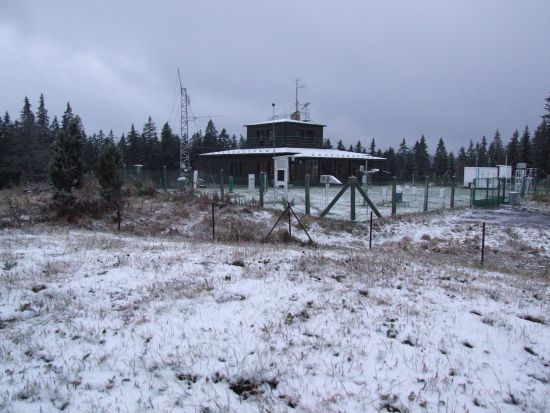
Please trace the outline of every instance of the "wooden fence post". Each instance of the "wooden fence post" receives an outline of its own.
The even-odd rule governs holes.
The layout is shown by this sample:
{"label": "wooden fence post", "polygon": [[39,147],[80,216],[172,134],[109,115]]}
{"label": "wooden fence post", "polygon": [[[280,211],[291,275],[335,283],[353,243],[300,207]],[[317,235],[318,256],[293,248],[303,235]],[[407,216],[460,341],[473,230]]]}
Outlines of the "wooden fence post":
{"label": "wooden fence post", "polygon": [[426,212],[428,211],[428,201],[429,183],[429,178],[427,175],[425,178],[425,187],[424,200],[423,211]]}
{"label": "wooden fence post", "polygon": [[305,213],[306,215],[310,215],[310,175],[306,173],[305,178]]}
{"label": "wooden fence post", "polygon": [[356,219],[355,200],[355,190],[357,183],[357,178],[355,177],[351,177],[350,180],[350,218],[353,223]]}

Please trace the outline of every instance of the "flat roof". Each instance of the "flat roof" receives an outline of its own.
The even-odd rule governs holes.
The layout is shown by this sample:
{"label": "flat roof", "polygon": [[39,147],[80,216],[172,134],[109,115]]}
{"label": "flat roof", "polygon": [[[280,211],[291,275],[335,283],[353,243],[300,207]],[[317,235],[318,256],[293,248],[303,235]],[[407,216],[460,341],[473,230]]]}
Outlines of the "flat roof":
{"label": "flat roof", "polygon": [[289,119],[275,119],[274,121],[270,120],[263,122],[248,124],[242,125],[246,127],[250,126],[254,126],[269,125],[283,123],[290,123],[304,125],[311,125],[325,127],[326,125],[314,122],[306,121],[301,121]]}
{"label": "flat roof", "polygon": [[385,160],[385,158],[372,156],[368,154],[344,151],[333,149],[304,148],[284,147],[278,147],[276,148],[257,148],[237,149],[215,152],[201,154],[200,156],[209,156],[213,157],[218,156],[255,155],[291,155],[296,158],[315,158],[338,159],[378,160]]}

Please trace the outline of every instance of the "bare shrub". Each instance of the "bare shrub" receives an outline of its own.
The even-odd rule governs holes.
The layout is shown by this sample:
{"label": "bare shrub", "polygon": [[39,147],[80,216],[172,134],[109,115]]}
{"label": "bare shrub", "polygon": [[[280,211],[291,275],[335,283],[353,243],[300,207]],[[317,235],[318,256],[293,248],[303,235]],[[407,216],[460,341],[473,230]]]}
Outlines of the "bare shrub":
{"label": "bare shrub", "polygon": [[157,193],[155,184],[150,180],[148,179],[144,181],[132,178],[123,186],[122,191],[123,195],[128,196],[139,196],[137,195],[146,196],[155,196]]}
{"label": "bare shrub", "polygon": [[81,189],[75,192],[76,199],[74,208],[76,213],[80,214],[90,215],[98,217],[102,215],[107,209],[107,204],[100,195],[100,187],[97,179],[93,178],[86,181]]}
{"label": "bare shrub", "polygon": [[152,181],[148,179],[141,186],[139,193],[140,195],[151,196],[155,196],[157,193],[155,185]]}
{"label": "bare shrub", "polygon": [[[215,209],[215,230],[216,240],[227,242],[247,242],[262,241],[269,229],[265,222],[259,222],[249,215],[249,213],[231,206],[226,206],[222,208]],[[208,240],[212,239],[212,219],[210,214],[204,214],[198,225],[195,226],[195,236],[199,239],[204,240]]]}
{"label": "bare shrub", "polygon": [[7,209],[9,218],[13,224],[19,228],[21,228],[21,218],[22,212],[20,204],[18,197],[10,194],[7,198],[8,209]]}

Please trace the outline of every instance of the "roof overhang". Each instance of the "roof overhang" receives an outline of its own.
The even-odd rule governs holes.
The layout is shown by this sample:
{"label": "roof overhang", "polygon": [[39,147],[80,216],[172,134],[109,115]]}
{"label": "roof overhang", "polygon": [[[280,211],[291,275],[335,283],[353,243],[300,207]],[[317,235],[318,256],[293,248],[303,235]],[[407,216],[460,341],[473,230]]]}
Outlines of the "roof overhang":
{"label": "roof overhang", "polygon": [[385,158],[372,156],[367,154],[344,151],[332,149],[302,148],[282,147],[278,147],[276,148],[261,148],[239,149],[229,150],[202,154],[199,156],[210,157],[239,156],[251,156],[255,155],[274,156],[288,155],[294,158],[344,159],[354,160],[373,160],[377,161],[385,160]]}

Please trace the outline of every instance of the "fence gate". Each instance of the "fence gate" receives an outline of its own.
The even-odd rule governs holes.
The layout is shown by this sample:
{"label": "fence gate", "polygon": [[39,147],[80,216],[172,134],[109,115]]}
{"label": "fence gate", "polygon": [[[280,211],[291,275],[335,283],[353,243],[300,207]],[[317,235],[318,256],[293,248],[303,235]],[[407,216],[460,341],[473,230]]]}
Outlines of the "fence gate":
{"label": "fence gate", "polygon": [[506,178],[493,177],[491,178],[478,178],[474,179],[472,188],[471,189],[471,205],[475,207],[486,207],[499,205],[505,203]]}

